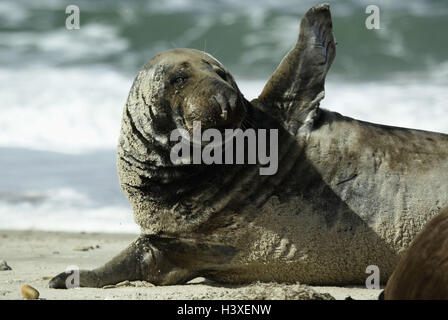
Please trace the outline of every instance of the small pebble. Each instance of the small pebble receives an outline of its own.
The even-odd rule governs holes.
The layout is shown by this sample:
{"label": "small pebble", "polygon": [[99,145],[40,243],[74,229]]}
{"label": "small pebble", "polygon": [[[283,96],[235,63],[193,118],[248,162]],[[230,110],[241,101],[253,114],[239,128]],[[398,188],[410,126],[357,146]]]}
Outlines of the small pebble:
{"label": "small pebble", "polygon": [[0,261],[0,271],[3,271],[12,270],[11,267],[10,268],[5,260],[1,260],[3,261]]}
{"label": "small pebble", "polygon": [[39,298],[39,292],[34,288],[28,285],[23,285],[21,289],[21,292],[24,298],[28,300],[34,300]]}

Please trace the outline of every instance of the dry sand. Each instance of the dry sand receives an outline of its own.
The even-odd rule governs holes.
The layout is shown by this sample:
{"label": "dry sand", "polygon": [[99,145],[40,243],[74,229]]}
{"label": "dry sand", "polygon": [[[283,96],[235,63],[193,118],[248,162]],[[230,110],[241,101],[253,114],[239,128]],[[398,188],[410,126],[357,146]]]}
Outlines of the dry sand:
{"label": "dry sand", "polygon": [[[40,298],[47,299],[67,299],[71,300],[84,299],[216,299],[224,300],[231,299],[318,299],[327,298],[344,299],[349,296],[354,299],[372,300],[378,297],[380,290],[370,290],[360,287],[309,287],[301,285],[267,284],[260,283],[242,286],[227,286],[211,282],[202,278],[197,278],[184,285],[156,287],[146,282],[137,282],[125,283],[120,286],[105,289],[87,288],[79,288],[67,290],[48,289],[48,278],[62,272],[70,265],[76,265],[83,269],[92,269],[103,264],[127,246],[138,235],[134,234],[79,233],[33,231],[22,231],[0,230],[0,261],[5,260],[12,270],[0,271],[0,299],[22,299],[21,288],[24,284],[28,284],[40,291]],[[94,248],[86,251],[73,250],[82,247],[90,247]]]}

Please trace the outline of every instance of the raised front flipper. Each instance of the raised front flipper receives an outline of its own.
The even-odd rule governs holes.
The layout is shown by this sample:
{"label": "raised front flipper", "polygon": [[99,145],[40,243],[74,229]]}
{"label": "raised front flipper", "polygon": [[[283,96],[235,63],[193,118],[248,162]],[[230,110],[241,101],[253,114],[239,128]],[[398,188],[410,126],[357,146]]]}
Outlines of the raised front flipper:
{"label": "raised front flipper", "polygon": [[324,84],[326,75],[335,56],[335,42],[333,37],[331,16],[328,4],[322,4],[312,8],[306,13],[301,22],[298,41],[281,62],[271,77],[258,98],[252,101],[253,105],[257,105],[282,122],[285,128],[295,135],[300,127],[312,120],[319,106],[319,102],[324,98]]}

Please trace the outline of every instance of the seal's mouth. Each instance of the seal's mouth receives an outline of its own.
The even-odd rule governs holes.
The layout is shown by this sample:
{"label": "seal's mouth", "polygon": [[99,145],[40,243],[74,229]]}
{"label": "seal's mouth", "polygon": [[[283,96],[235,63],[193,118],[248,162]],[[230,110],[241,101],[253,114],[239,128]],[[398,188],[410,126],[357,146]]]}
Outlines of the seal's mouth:
{"label": "seal's mouth", "polygon": [[[247,113],[244,97],[236,97],[234,102],[230,101],[221,100],[219,106],[223,105],[221,115],[215,112],[215,116],[211,119],[209,118],[204,120],[199,117],[190,118],[187,122],[185,118],[181,119],[178,118],[177,125],[177,129],[185,129],[188,134],[183,137],[194,145],[201,145],[201,147],[214,145],[215,146],[222,144],[223,145],[228,141],[226,140],[233,138],[234,134],[233,135],[234,130],[239,129],[245,130],[247,127],[246,121]],[[213,129],[213,133],[212,136],[219,134],[221,138],[218,143],[214,138],[210,138],[214,141],[203,141],[202,138],[204,132],[209,129]],[[231,111],[226,114],[225,111],[229,108],[228,104],[234,104]]]}
{"label": "seal's mouth", "polygon": [[193,132],[193,124],[200,121],[202,130],[215,129],[223,133],[224,133],[226,129],[234,129],[241,128],[242,124],[247,112],[244,98],[238,93],[230,94],[226,95],[219,93],[214,95],[209,99],[209,103],[205,108],[195,107],[190,109],[196,110],[188,115],[184,115],[181,124],[182,128],[187,130],[191,135]]}

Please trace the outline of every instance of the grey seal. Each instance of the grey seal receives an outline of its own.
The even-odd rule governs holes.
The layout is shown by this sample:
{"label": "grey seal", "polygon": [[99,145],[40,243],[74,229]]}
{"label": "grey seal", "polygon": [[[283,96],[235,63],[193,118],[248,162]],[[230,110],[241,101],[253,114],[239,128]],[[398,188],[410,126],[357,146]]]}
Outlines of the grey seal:
{"label": "grey seal", "polygon": [[[379,266],[383,283],[389,278],[404,251],[427,221],[448,205],[448,135],[437,133],[379,125],[356,120],[318,107],[324,96],[324,80],[336,54],[329,4],[312,7],[302,19],[298,41],[281,62],[257,99],[248,102],[240,92],[233,78],[220,62],[204,52],[190,49],[175,49],[157,55],[144,66],[133,83],[124,111],[118,150],[118,169],[121,187],[132,205],[136,220],[143,232],[127,249],[98,269],[80,271],[80,286],[99,287],[127,280],[145,280],[158,285],[180,284],[198,276],[225,283],[246,283],[258,281],[271,281],[320,285],[361,284],[365,282],[367,265]],[[194,120],[200,120],[206,128],[223,127],[278,129],[278,157],[280,164],[276,175],[259,175],[259,165],[174,165],[169,158],[170,143],[169,132],[180,127],[190,131]],[[50,280],[50,288],[64,288],[67,274],[62,273]]]}

